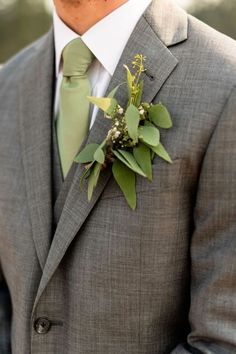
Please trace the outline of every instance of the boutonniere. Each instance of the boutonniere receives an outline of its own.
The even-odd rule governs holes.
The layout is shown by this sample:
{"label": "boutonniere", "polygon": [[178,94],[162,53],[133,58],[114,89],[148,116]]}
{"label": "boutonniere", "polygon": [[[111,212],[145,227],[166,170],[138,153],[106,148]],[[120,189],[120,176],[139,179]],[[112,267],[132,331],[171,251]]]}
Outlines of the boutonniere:
{"label": "boutonniere", "polygon": [[123,65],[127,72],[127,86],[128,96],[126,108],[121,107],[115,98],[115,95],[121,84],[112,90],[108,97],[99,98],[90,96],[87,97],[91,103],[98,106],[104,113],[104,119],[111,119],[111,128],[107,133],[105,140],[99,144],[94,143],[86,145],[84,149],[76,156],[75,162],[84,164],[85,171],[81,179],[81,185],[84,179],[88,179],[88,199],[90,202],[94,190],[98,182],[100,174],[106,168],[111,168],[115,180],[123,193],[128,205],[134,210],[137,204],[136,197],[136,175],[139,175],[152,181],[152,164],[155,154],[171,164],[171,159],[160,140],[160,128],[168,129],[172,127],[172,121],[169,113],[166,107],[162,103],[155,104],[142,102],[143,85],[142,74],[146,71],[144,64],[146,59],[143,55],[137,54],[134,58],[132,65],[134,72],[131,72],[127,65]]}

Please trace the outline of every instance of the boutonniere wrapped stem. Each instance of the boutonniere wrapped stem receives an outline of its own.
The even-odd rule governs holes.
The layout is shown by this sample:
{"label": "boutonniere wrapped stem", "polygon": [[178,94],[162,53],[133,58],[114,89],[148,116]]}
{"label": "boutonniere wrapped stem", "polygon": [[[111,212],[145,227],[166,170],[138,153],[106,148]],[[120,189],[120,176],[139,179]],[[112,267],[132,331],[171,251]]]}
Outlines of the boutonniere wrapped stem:
{"label": "boutonniere wrapped stem", "polygon": [[160,129],[168,129],[172,127],[172,121],[169,113],[166,107],[162,103],[155,104],[142,102],[143,84],[142,75],[145,71],[144,63],[146,59],[143,55],[137,54],[134,58],[132,65],[134,72],[131,72],[127,65],[123,65],[127,72],[127,87],[128,95],[126,108],[121,107],[115,98],[115,95],[121,84],[112,90],[108,97],[99,98],[90,96],[88,98],[91,103],[98,106],[104,113],[104,119],[111,119],[111,128],[107,133],[105,140],[99,144],[94,143],[86,145],[84,149],[76,156],[75,162],[84,164],[85,171],[81,179],[81,185],[85,178],[88,182],[88,200],[90,201],[99,179],[100,174],[106,168],[111,168],[115,180],[123,193],[126,200],[131,209],[135,209],[137,204],[136,191],[136,174],[152,182],[152,164],[155,154],[171,164],[171,158],[161,142],[160,135]]}

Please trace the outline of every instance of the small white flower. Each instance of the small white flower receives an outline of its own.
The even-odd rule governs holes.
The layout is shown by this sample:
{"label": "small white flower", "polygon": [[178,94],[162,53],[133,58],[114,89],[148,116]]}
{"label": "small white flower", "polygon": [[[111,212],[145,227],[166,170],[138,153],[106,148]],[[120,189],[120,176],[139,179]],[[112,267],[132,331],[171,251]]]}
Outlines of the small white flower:
{"label": "small white flower", "polygon": [[114,135],[114,138],[117,139],[120,135],[121,134],[120,131],[116,131]]}
{"label": "small white flower", "polygon": [[109,130],[107,134],[107,138],[109,139],[112,135],[112,130]]}
{"label": "small white flower", "polygon": [[140,111],[139,111],[141,115],[143,115],[145,111],[143,110],[145,109],[140,109]]}
{"label": "small white flower", "polygon": [[121,106],[118,111],[119,114],[123,114],[124,110]]}

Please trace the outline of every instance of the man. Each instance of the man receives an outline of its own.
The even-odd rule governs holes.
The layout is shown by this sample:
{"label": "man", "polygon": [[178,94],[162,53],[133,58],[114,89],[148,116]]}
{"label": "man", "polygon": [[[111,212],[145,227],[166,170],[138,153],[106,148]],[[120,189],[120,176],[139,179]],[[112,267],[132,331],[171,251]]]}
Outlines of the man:
{"label": "man", "polygon": [[[0,352],[18,354],[138,354],[185,354],[189,353],[220,354],[236,353],[236,137],[236,45],[234,41],[220,34],[187,14],[170,0],[89,1],[55,0],[54,29],[8,62],[0,72],[0,251],[1,273],[0,302]],[[95,96],[104,95],[125,79],[124,63],[130,66],[135,54],[145,54],[147,72],[143,74],[144,84],[143,101],[156,103],[160,101],[168,107],[173,119],[173,128],[167,131],[162,130],[162,140],[174,162],[170,165],[156,157],[153,166],[154,176],[151,184],[143,178],[137,178],[138,205],[135,211],[129,208],[109,169],[103,170],[91,202],[87,202],[87,188],[80,189],[80,179],[84,171],[84,167],[73,162],[73,151],[88,143],[101,142],[108,132],[110,121],[103,118],[102,113],[88,107],[78,87]],[[121,105],[125,106],[127,98],[126,89],[122,85],[116,96]],[[82,139],[80,146],[72,147],[65,134],[66,128],[72,139]],[[83,73],[76,66],[83,56],[87,66]],[[78,117],[74,127],[72,117]]]}

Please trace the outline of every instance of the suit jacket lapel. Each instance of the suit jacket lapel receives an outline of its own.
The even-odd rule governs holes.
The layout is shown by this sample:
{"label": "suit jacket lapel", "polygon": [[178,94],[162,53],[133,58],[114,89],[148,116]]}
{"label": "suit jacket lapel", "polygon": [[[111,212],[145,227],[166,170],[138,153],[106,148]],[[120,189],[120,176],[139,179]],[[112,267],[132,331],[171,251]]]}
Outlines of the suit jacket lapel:
{"label": "suit jacket lapel", "polygon": [[21,99],[20,108],[20,126],[23,161],[25,172],[28,202],[32,225],[34,242],[41,267],[43,269],[50,246],[52,219],[51,180],[51,125],[54,78],[53,71],[54,73],[53,31],[51,30],[37,45],[30,60],[25,68],[22,68],[22,80],[21,91],[23,86],[26,90],[19,93]]}
{"label": "suit jacket lapel", "polygon": [[[111,172],[107,169],[102,173],[95,191],[91,203],[87,199],[87,189],[80,190],[80,179],[84,169],[81,165],[74,164],[70,172],[71,176],[73,176],[71,185],[65,201],[47,260],[35,302],[35,306],[42,293],[63,257],[68,247],[89,215],[111,176]],[[164,83],[176,66],[178,62],[165,45],[158,37],[154,27],[150,26],[150,6],[144,16],[142,16],[135,28],[126,46],[107,91],[107,93],[118,84],[124,81],[125,73],[123,66],[124,63],[130,65],[135,54],[141,53],[147,57],[146,66],[148,68],[149,76],[153,76],[153,78],[144,75],[144,86],[143,101],[152,101]],[[103,114],[99,113],[89,135],[87,140],[83,145],[93,142],[101,142],[105,137],[110,126],[110,121],[103,118]],[[126,90],[123,86],[116,96],[121,105],[125,106],[127,97]],[[186,39],[186,31],[182,31],[179,41]],[[184,28],[186,15],[184,15],[182,23]]]}

